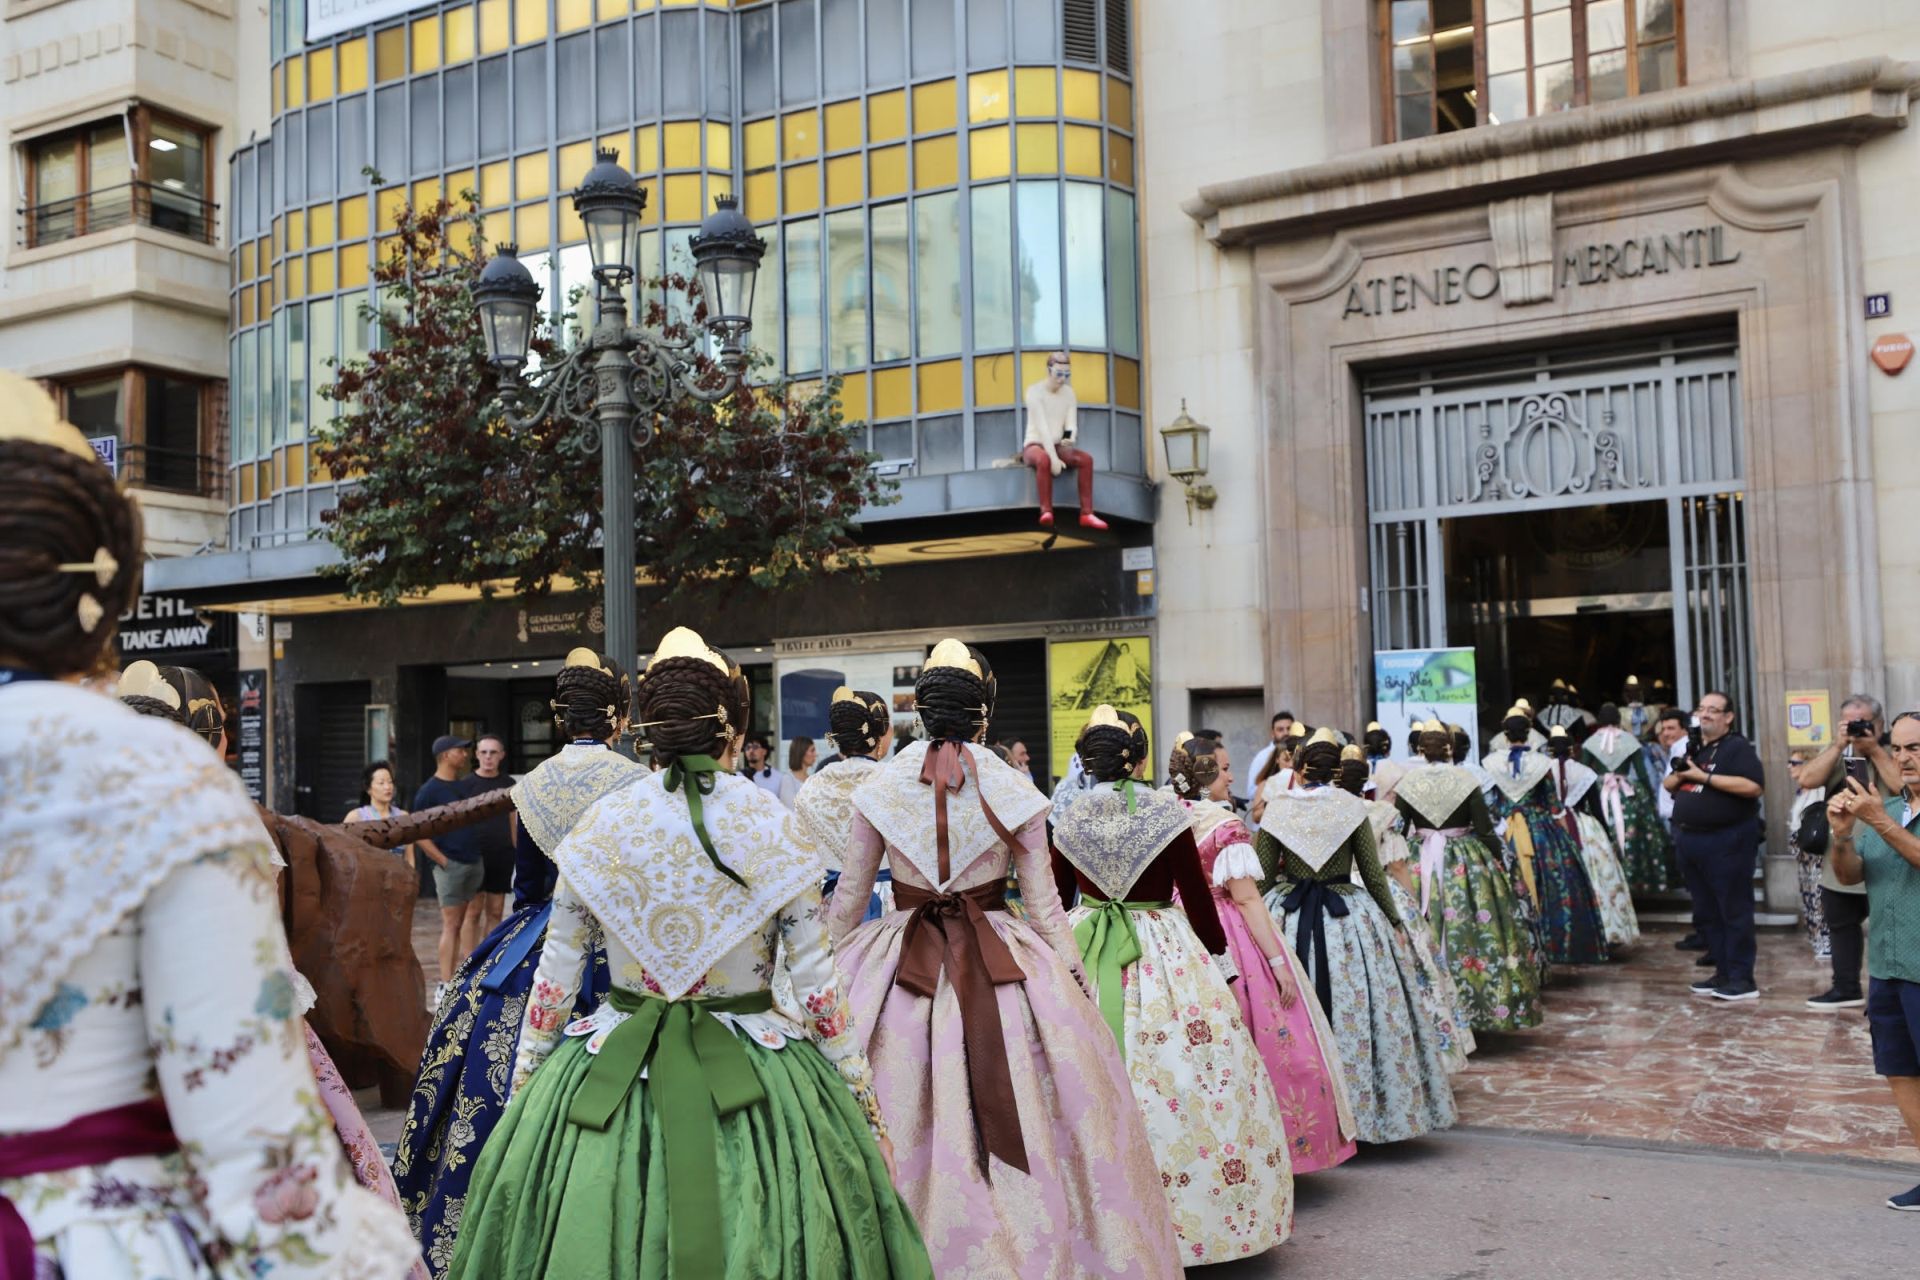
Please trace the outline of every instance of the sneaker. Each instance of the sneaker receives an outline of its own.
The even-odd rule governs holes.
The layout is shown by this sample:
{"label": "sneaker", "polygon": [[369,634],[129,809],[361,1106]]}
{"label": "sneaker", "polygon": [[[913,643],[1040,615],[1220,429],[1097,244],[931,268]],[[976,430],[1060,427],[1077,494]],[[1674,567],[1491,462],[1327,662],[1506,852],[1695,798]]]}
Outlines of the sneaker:
{"label": "sneaker", "polygon": [[1729,981],[1710,993],[1713,998],[1729,1002],[1757,1000],[1760,994],[1756,985],[1751,980]]}
{"label": "sneaker", "polygon": [[1710,995],[1726,983],[1725,977],[1717,972],[1710,977],[1698,980],[1690,984],[1690,990],[1696,994]]}
{"label": "sneaker", "polygon": [[1689,951],[1706,951],[1706,945],[1698,933],[1690,933],[1674,944],[1676,950]]}
{"label": "sneaker", "polygon": [[1900,1211],[1920,1211],[1920,1185],[1905,1193],[1891,1197],[1885,1202],[1888,1208]]}
{"label": "sneaker", "polygon": [[1105,530],[1109,528],[1108,523],[1092,512],[1083,512],[1079,517],[1078,523],[1083,527],[1096,530]]}
{"label": "sneaker", "polygon": [[1831,1011],[1862,1007],[1865,1003],[1864,997],[1857,993],[1850,994],[1834,988],[1821,995],[1817,996],[1806,1001],[1806,1008],[1816,1011]]}
{"label": "sneaker", "polygon": [[1697,967],[1705,967],[1712,966],[1714,962],[1711,956],[1703,953],[1697,957],[1694,963]]}

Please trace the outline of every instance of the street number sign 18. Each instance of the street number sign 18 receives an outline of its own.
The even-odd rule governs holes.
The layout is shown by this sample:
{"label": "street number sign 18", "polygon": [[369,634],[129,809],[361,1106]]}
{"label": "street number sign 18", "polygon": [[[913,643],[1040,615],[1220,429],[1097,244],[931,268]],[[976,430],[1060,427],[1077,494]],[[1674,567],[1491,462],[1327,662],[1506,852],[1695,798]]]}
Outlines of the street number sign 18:
{"label": "street number sign 18", "polygon": [[1891,315],[1891,298],[1889,293],[1866,294],[1865,301],[1865,317],[1869,319],[1882,318]]}

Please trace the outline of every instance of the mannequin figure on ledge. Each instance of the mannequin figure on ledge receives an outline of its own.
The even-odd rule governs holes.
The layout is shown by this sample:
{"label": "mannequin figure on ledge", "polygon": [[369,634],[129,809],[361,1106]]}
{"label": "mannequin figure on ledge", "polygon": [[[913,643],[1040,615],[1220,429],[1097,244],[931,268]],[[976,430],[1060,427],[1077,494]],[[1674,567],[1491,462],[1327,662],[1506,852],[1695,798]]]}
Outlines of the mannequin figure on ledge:
{"label": "mannequin figure on ledge", "polygon": [[1104,530],[1109,526],[1093,512],[1094,457],[1077,447],[1077,398],[1070,382],[1070,357],[1065,351],[1049,354],[1046,377],[1025,388],[1026,426],[1022,454],[1025,464],[1035,469],[1041,526],[1054,525],[1052,482],[1065,468],[1076,471],[1080,510],[1079,522],[1082,527]]}

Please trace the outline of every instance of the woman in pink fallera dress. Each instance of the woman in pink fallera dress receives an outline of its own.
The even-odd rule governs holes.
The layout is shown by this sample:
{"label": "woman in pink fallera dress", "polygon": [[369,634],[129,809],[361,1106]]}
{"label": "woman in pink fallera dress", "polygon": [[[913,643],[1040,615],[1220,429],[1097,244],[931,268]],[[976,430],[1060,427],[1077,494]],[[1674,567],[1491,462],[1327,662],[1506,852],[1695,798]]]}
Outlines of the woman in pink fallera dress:
{"label": "woman in pink fallera dress", "polygon": [[1355,1155],[1354,1123],[1335,1043],[1311,984],[1303,980],[1297,960],[1274,925],[1257,888],[1261,871],[1248,834],[1226,803],[1232,779],[1226,746],[1206,738],[1189,738],[1174,749],[1169,762],[1170,784],[1190,810],[1202,866],[1209,879],[1229,951],[1242,977],[1232,985],[1245,1020],[1271,1077],[1287,1134],[1295,1175],[1333,1167]]}

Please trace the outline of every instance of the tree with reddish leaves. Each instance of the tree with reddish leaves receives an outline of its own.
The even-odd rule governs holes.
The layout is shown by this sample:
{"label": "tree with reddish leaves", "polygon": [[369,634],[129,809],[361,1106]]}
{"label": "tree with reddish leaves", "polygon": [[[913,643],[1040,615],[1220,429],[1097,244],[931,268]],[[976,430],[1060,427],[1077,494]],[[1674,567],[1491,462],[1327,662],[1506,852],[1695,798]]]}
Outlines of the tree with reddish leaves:
{"label": "tree with reddish leaves", "polygon": [[[343,484],[337,507],[323,516],[350,596],[389,605],[447,584],[533,597],[563,585],[597,586],[601,567],[601,465],[597,449],[580,449],[580,427],[555,417],[517,426],[503,411],[471,293],[487,258],[472,192],[401,212],[375,273],[381,305],[362,304],[380,339],[366,357],[340,363],[327,395],[341,406],[336,418],[316,430],[316,456]],[[891,502],[892,482],[878,478],[836,403],[836,385],[761,381],[769,363],[761,358],[738,392],[714,406],[682,397],[651,421],[652,437],[636,451],[634,540],[638,573],[672,601],[703,593],[788,589],[824,573],[868,570],[855,523],[866,506]],[[677,340],[697,331],[706,316],[697,283],[675,274],[647,288],[644,325]],[[554,361],[564,353],[545,329],[531,345],[535,361]],[[695,370],[704,385],[718,385],[718,367],[701,356]]]}

